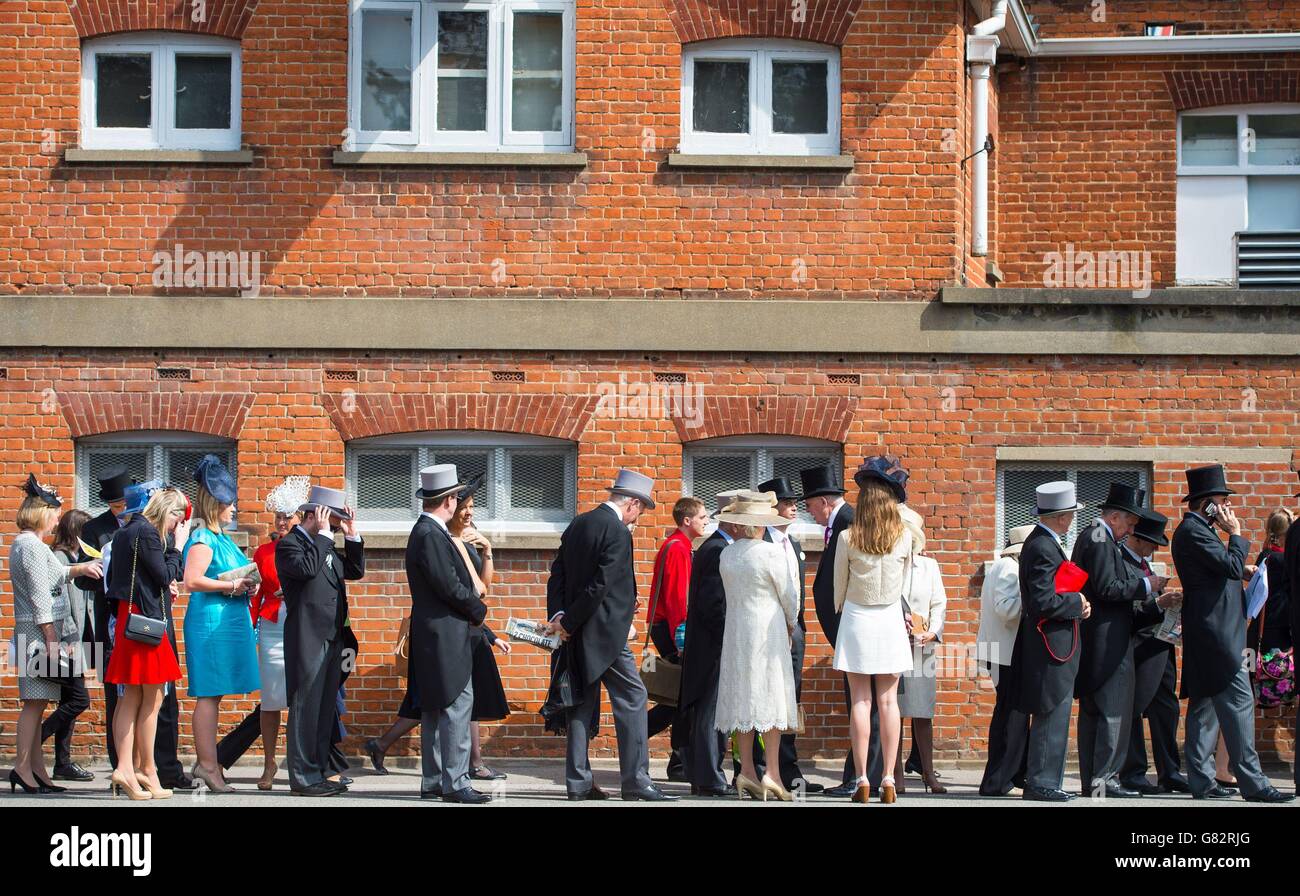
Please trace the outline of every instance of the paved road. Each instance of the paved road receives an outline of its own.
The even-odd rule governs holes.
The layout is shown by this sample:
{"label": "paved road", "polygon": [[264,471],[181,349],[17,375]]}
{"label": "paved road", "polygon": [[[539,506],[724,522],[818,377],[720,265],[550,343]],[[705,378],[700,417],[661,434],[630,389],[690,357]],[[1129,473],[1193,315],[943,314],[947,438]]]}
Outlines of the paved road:
{"label": "paved road", "polygon": [[[238,792],[226,795],[179,791],[172,800],[133,804],[123,798],[113,801],[108,791],[108,766],[93,766],[97,780],[86,784],[71,784],[69,793],[40,797],[10,796],[6,787],[0,797],[0,806],[37,805],[67,807],[114,806],[143,809],[223,805],[246,806],[385,806],[440,807],[446,804],[418,799],[419,775],[414,765],[399,767],[389,762],[391,773],[383,777],[359,768],[354,773],[355,782],[348,793],[335,798],[306,798],[290,795],[283,767],[271,792],[258,792],[255,786],[261,763],[235,768],[228,777]],[[494,760],[491,766],[508,774],[508,780],[479,787],[498,796],[493,805],[570,807],[575,808],[633,806],[615,799],[602,803],[569,803],[564,799],[563,760],[557,759]],[[1043,804],[1027,803],[1017,798],[985,799],[977,794],[980,771],[972,769],[951,769],[940,772],[950,791],[947,795],[924,794],[918,778],[907,778],[908,791],[900,795],[899,804],[933,807],[963,807],[1001,805],[1040,808]],[[1069,807],[1095,806],[1272,809],[1240,801],[1194,801],[1186,795],[1128,800],[1075,800]],[[718,807],[742,805],[737,799],[691,798],[686,784],[663,784],[665,791],[683,796],[683,804]],[[618,793],[617,763],[612,760],[593,760],[597,783],[608,792]],[[805,771],[816,783],[835,784],[838,764]],[[821,806],[852,806],[847,800],[810,796],[796,805]],[[1294,790],[1289,773],[1273,772],[1273,784],[1286,793]],[[652,763],[652,775],[662,783],[666,776],[663,762]],[[1067,778],[1066,788],[1078,788],[1078,778]],[[758,805],[747,800],[743,805]]]}

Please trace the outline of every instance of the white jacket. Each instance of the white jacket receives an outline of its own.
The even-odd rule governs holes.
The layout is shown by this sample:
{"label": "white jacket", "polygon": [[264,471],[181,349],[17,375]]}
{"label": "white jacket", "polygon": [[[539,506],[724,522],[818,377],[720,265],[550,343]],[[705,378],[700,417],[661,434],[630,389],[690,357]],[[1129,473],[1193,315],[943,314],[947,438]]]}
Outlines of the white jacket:
{"label": "white jacket", "polygon": [[1019,585],[1019,561],[1017,556],[1004,556],[997,559],[987,573],[982,587],[981,598],[980,625],[977,636],[978,657],[989,662],[994,683],[998,680],[998,667],[1010,666],[1021,615],[1021,595]]}
{"label": "white jacket", "polygon": [[865,606],[894,604],[902,598],[912,554],[913,537],[905,528],[888,555],[869,555],[855,548],[849,540],[849,528],[840,533],[834,560],[834,605],[837,613],[841,611],[846,600]]}
{"label": "white jacket", "polygon": [[946,594],[939,565],[931,556],[915,555],[912,559],[911,580],[907,603],[909,611],[926,619],[927,629],[936,635],[936,640],[942,640],[942,635],[946,605]]}

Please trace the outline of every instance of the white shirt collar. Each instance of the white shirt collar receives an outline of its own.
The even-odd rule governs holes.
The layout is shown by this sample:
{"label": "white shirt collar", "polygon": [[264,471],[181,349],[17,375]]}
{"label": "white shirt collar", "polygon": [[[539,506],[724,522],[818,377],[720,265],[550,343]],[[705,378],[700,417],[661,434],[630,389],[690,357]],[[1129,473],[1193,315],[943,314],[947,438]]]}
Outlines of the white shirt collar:
{"label": "white shirt collar", "polygon": [[623,522],[623,509],[619,506],[610,501],[602,502],[604,506],[612,510],[620,522]]}
{"label": "white shirt collar", "polygon": [[825,528],[829,529],[833,526],[835,519],[841,509],[847,502],[842,497],[837,500],[831,511]]}

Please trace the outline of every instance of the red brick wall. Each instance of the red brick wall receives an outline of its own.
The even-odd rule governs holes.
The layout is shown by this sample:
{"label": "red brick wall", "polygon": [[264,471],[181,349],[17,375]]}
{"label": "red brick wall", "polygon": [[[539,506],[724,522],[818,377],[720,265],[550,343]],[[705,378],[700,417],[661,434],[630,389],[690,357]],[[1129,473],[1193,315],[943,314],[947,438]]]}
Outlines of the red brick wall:
{"label": "red brick wall", "polygon": [[[1198,357],[1131,359],[882,356],[808,357],[794,367],[784,358],[669,354],[652,362],[633,354],[573,355],[464,353],[460,355],[344,353],[328,359],[328,367],[358,370],[358,389],[498,404],[533,395],[595,396],[601,382],[652,382],[655,370],[683,371],[713,399],[706,432],[718,431],[730,402],[766,402],[785,410],[761,430],[786,434],[809,431],[799,408],[820,407],[831,422],[822,434],[844,431],[845,461],[852,469],[864,455],[884,450],[902,455],[912,475],[909,503],[926,517],[930,551],[942,565],[949,601],[945,641],[968,645],[976,634],[983,561],[993,557],[996,448],[1003,445],[1076,447],[1080,461],[1094,459],[1093,447],[1206,447],[1205,460],[1214,460],[1217,446],[1292,448],[1300,417],[1300,373],[1291,359],[1234,364]],[[241,518],[258,544],[269,522],[259,510],[266,491],[286,474],[307,473],[332,486],[343,483],[344,446],[329,410],[320,358],[291,354],[255,359],[233,353],[197,353],[167,352],[167,363],[192,367],[194,381],[149,384],[148,390],[195,400],[218,393],[241,395],[249,408],[237,436]],[[75,452],[60,397],[84,390],[88,378],[103,395],[145,386],[155,361],[113,355],[22,351],[5,360],[8,377],[0,382],[0,484],[17,485],[29,469],[72,495]],[[578,504],[591,507],[621,464],[655,475],[661,504],[637,529],[636,560],[644,596],[656,544],[671,526],[670,509],[681,483],[681,437],[670,419],[620,419],[590,414],[578,434]],[[364,581],[350,590],[361,655],[350,689],[350,747],[385,730],[403,694],[388,653],[408,599],[398,551],[374,551]],[[560,751],[560,743],[541,734],[536,713],[548,679],[542,653],[521,645],[500,663],[515,715],[485,729],[487,755]],[[805,700],[811,724],[804,750],[838,756],[847,743],[839,680],[810,605]],[[944,761],[981,760],[992,693],[961,677],[940,682],[937,749]],[[514,613],[535,617],[542,612],[549,551],[501,551],[489,622],[498,626]],[[1257,550],[1264,519],[1277,506],[1295,506],[1293,463],[1232,465],[1229,474],[1241,487],[1245,531]],[[1154,465],[1154,505],[1174,517],[1183,491],[1182,463]],[[1261,721],[1260,748],[1269,758],[1289,753],[1288,720],[1271,711]],[[0,683],[0,754],[12,750],[16,691],[11,678]],[[11,590],[5,578],[0,583],[0,639],[12,633]],[[98,749],[98,703],[80,729],[80,749]],[[505,365],[526,371],[526,383],[495,383],[490,374]],[[0,520],[13,520],[19,491],[0,488]],[[254,703],[252,698],[228,702],[222,724],[231,725]],[[827,373],[860,372],[861,386],[827,384]],[[10,521],[0,533],[0,557],[5,556],[13,534]],[[190,724],[184,722],[182,750],[190,751]],[[394,416],[389,427],[403,430],[411,421]],[[612,749],[611,726],[598,749]]]}
{"label": "red brick wall", "polygon": [[1176,23],[1178,35],[1210,33],[1290,32],[1300,30],[1300,7],[1287,0],[1147,0],[1029,0],[1024,4],[1040,25],[1040,37],[1051,38],[1119,36],[1142,36],[1147,23]]}

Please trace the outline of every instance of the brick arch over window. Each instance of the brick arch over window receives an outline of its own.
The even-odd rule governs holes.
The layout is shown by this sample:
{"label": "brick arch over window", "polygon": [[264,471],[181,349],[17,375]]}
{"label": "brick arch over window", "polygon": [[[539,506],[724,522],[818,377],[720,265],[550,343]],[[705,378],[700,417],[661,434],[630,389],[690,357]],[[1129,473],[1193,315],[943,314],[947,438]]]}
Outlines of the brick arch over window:
{"label": "brick arch over window", "polygon": [[1265,103],[1300,103],[1300,72],[1263,70],[1225,71],[1188,71],[1166,72],[1165,77],[1175,109],[1179,111],[1217,106]]}
{"label": "brick arch over window", "polygon": [[165,430],[201,433],[234,440],[238,438],[254,399],[253,393],[191,394],[185,393],[122,393],[58,392],[56,397],[73,439],[122,431]]}
{"label": "brick arch over window", "polygon": [[344,441],[399,433],[446,430],[510,432],[578,441],[594,413],[598,399],[594,396],[495,394],[418,394],[402,395],[330,392],[322,396],[325,409]]}
{"label": "brick arch over window", "polygon": [[[79,36],[83,39],[123,32],[162,30],[219,36],[239,40],[257,7],[258,0],[69,0],[70,13]],[[196,11],[201,11],[202,21],[195,21]]]}
{"label": "brick arch over window", "polygon": [[712,397],[704,399],[701,416],[675,415],[673,421],[682,442],[729,436],[760,434],[803,437],[841,443],[845,442],[853,415],[853,401],[846,397]]}
{"label": "brick arch over window", "polygon": [[[792,0],[664,0],[679,40],[683,43],[721,38],[742,37],[800,39],[838,46],[843,44],[862,0],[807,0],[805,5]],[[795,21],[796,13],[803,21]]]}

